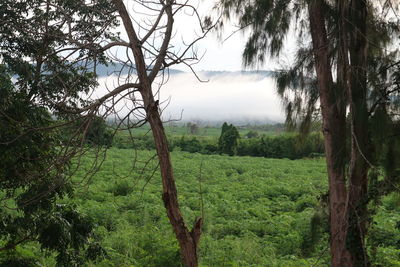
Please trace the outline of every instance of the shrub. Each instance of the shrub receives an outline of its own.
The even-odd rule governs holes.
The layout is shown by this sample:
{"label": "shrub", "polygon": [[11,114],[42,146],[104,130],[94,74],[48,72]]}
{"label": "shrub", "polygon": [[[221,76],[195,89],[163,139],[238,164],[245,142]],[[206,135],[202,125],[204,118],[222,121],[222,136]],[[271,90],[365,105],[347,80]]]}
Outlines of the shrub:
{"label": "shrub", "polygon": [[219,152],[222,154],[227,154],[231,156],[236,155],[237,153],[239,135],[238,131],[235,126],[231,125],[233,124],[228,125],[225,121],[222,127],[221,134],[219,138],[218,144]]}
{"label": "shrub", "polygon": [[132,193],[133,189],[131,185],[127,182],[129,181],[121,181],[123,182],[116,183],[113,189],[113,194],[116,196],[125,196],[131,193]]}

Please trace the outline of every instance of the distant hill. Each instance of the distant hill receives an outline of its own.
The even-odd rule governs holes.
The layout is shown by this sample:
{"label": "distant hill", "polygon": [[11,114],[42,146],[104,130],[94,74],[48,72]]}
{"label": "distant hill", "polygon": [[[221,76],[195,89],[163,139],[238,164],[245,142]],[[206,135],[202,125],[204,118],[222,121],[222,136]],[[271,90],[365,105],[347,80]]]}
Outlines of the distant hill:
{"label": "distant hill", "polygon": [[[273,77],[276,73],[273,71],[264,70],[254,71],[211,71],[203,70],[198,72],[206,77],[211,78],[216,76],[229,75],[258,75],[266,77]],[[129,69],[123,67],[123,64],[119,63],[109,63],[108,66],[101,64],[97,65],[96,72],[99,77],[103,77],[108,76],[114,74],[118,74],[125,75],[129,73]],[[182,74],[186,72],[174,69],[169,69],[169,74],[173,75],[176,74]]]}
{"label": "distant hill", "polygon": [[[100,64],[96,66],[96,72],[99,77],[103,77],[108,76],[114,74],[116,74],[127,75],[130,71],[132,74],[136,72],[135,70],[131,70],[123,65],[122,63],[118,63],[114,62],[115,63],[109,63],[108,66],[104,65],[105,64]],[[169,69],[169,73],[172,74],[184,73],[184,72],[174,69]]]}
{"label": "distant hill", "polygon": [[211,78],[212,77],[226,75],[258,75],[266,77],[274,77],[276,72],[275,71],[263,70],[259,70],[255,71],[249,70],[251,71],[202,71],[198,72],[201,73],[206,76]]}
{"label": "distant hill", "polygon": [[221,127],[224,122],[226,122],[235,125],[236,127],[240,127],[249,128],[262,125],[278,125],[282,124],[282,121],[271,119],[267,117],[259,118],[244,117],[240,118],[236,118],[232,117],[233,118],[217,119],[213,119],[215,120],[209,119],[193,118],[183,119],[177,123],[175,124],[179,125],[180,122],[183,126],[184,125],[189,122],[198,124],[202,126]]}

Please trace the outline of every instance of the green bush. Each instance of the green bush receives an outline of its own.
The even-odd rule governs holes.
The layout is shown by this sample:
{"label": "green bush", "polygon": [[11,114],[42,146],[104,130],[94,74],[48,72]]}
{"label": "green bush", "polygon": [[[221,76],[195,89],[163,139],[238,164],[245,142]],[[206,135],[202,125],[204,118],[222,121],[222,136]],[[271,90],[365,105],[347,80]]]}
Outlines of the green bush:
{"label": "green bush", "polygon": [[132,184],[127,181],[122,181],[116,183],[112,190],[115,197],[116,196],[126,196],[130,194],[133,190]]}
{"label": "green bush", "polygon": [[222,127],[221,134],[218,141],[218,148],[220,153],[223,154],[227,154],[231,156],[236,155],[237,153],[238,145],[239,133],[235,126],[231,125],[233,124],[228,125],[225,121]]}

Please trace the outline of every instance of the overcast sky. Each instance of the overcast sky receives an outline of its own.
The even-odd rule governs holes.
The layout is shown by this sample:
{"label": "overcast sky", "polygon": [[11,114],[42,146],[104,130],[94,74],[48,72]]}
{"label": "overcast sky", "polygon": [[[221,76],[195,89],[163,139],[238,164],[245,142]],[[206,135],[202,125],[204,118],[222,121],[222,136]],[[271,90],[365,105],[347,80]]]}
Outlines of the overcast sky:
{"label": "overcast sky", "polygon": [[[222,73],[218,75],[210,77],[209,82],[203,83],[198,82],[192,74],[179,74],[172,76],[170,80],[163,88],[160,95],[161,100],[170,98],[170,102],[164,112],[164,118],[168,119],[170,118],[174,119],[179,118],[182,112],[182,120],[205,121],[226,121],[238,123],[261,123],[282,122],[283,116],[280,99],[276,96],[275,89],[275,82],[272,78],[259,74]],[[199,75],[206,76],[206,74],[200,72]]]}
{"label": "overcast sky", "polygon": [[[169,104],[163,113],[165,118],[179,119],[181,112],[183,121],[197,120],[218,121],[224,120],[229,121],[237,121],[282,122],[284,117],[280,100],[275,91],[275,81],[269,77],[265,77],[260,74],[244,75],[237,73],[225,73],[207,78],[207,73],[202,73],[203,70],[212,71],[242,71],[242,53],[246,40],[246,34],[238,32],[223,42],[217,38],[217,33],[211,33],[204,39],[197,43],[196,48],[198,55],[204,55],[201,61],[193,67],[202,78],[210,80],[206,83],[200,83],[186,66],[174,66],[173,68],[188,72],[185,74],[173,75],[167,84],[161,89],[160,102],[169,100]],[[182,43],[189,43],[200,33],[200,29],[194,16],[190,16],[187,10],[174,18],[174,38],[172,42],[177,52],[182,47]],[[200,14],[210,14],[214,0],[202,1],[192,0],[191,4],[197,6]],[[274,70],[280,67],[275,61],[270,60],[258,69],[267,70]],[[226,38],[237,28],[233,25],[227,25],[222,39]],[[123,37],[126,36],[123,28],[119,28]]]}

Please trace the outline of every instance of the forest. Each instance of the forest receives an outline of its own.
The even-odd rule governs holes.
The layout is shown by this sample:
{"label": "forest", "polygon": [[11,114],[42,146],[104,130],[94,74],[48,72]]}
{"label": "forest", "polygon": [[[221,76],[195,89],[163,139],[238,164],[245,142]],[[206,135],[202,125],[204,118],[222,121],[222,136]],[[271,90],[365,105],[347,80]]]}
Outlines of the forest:
{"label": "forest", "polygon": [[[330,266],[335,267],[400,266],[400,49],[400,2],[393,0],[140,0],[1,0],[0,8],[0,266],[186,266]],[[239,33],[244,40],[240,56],[243,69],[262,70],[258,75],[274,80],[274,92],[278,97],[286,119],[280,123],[236,124],[229,121],[209,124],[196,120],[168,117],[168,106],[174,98],[164,96],[163,90],[178,74],[189,73],[200,83],[205,82],[196,67],[206,56],[197,48],[211,43],[210,38],[222,43]],[[215,90],[215,106],[226,105]],[[279,62],[274,69],[261,69]],[[190,87],[182,91],[190,98]],[[245,113],[245,107],[231,107]],[[239,97],[251,98],[251,93]]]}

